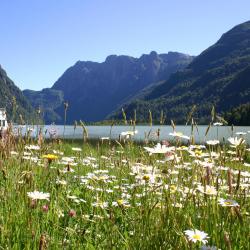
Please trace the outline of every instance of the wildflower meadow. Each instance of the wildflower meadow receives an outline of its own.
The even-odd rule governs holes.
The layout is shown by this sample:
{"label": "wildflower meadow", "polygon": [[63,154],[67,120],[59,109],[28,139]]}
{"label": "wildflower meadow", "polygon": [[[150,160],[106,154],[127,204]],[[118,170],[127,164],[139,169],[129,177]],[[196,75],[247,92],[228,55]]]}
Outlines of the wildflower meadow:
{"label": "wildflower meadow", "polygon": [[250,150],[245,140],[250,134],[240,134],[227,139],[225,143],[221,143],[217,140],[209,140],[203,144],[196,144],[186,135],[173,131],[171,141],[149,141],[138,143],[132,140],[135,132],[124,131],[125,137],[114,141],[104,138],[95,141],[83,140],[76,141],[57,139],[43,139],[41,135],[36,138],[25,136],[14,136],[11,131],[0,141],[0,249],[182,249],[250,249]]}

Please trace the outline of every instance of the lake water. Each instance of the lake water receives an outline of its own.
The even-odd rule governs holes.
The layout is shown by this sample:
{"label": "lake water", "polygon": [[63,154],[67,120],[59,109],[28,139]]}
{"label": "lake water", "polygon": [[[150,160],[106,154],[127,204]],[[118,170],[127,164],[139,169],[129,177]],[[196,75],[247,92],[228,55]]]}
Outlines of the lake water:
{"label": "lake water", "polygon": [[[201,125],[194,129],[194,134],[195,142],[202,143],[207,140],[215,139],[219,139],[221,141],[226,140],[231,136],[236,136],[241,137],[236,133],[243,132],[247,134],[242,136],[245,138],[248,144],[250,144],[250,126],[235,126],[232,131],[231,126],[212,126],[206,137],[205,134],[208,127]],[[47,125],[45,126],[26,126],[22,127],[22,134],[26,133],[28,129],[32,129],[31,136],[37,136],[37,129],[39,130],[41,128],[45,137],[49,138],[52,133],[55,137],[71,139],[79,139],[83,138],[83,129],[79,126],[74,129],[74,126],[66,126],[64,134],[63,136],[64,126],[60,125],[57,126],[53,125]],[[171,140],[174,138],[168,134],[173,131],[173,128],[170,126],[163,125],[165,126],[156,125],[158,126],[135,126],[138,133],[133,136],[133,140],[143,141],[147,136],[149,140],[158,140],[157,131],[160,130],[159,137],[160,140]],[[132,131],[134,127],[128,126],[113,126],[111,130],[111,126],[86,126],[88,133],[89,138],[94,139],[99,139],[102,137],[109,137],[112,139],[119,139],[120,132],[128,131]],[[191,126],[176,126],[176,132],[180,132],[187,136],[191,136]]]}

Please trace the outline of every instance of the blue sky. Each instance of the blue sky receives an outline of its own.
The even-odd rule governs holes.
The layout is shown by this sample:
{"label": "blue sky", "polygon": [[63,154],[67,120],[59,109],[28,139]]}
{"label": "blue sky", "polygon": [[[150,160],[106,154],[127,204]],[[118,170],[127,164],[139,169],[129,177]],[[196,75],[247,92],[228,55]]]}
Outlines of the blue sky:
{"label": "blue sky", "polygon": [[17,86],[22,89],[28,88],[37,90],[47,87],[51,87],[67,68],[79,60],[88,60],[102,62],[110,54],[123,54],[138,57],[153,50],[159,53],[165,53],[169,51],[177,51],[193,55],[197,55],[218,40],[222,34],[236,25],[250,19],[250,0],[244,0],[140,0],[9,0],[2,0],[0,7],[0,26],[1,30],[0,49],[0,63]]}

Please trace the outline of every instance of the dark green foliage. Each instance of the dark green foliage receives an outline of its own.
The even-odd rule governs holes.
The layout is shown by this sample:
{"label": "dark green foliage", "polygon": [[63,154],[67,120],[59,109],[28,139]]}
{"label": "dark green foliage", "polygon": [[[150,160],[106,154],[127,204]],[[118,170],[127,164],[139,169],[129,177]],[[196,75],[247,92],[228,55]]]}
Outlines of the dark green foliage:
{"label": "dark green foliage", "polygon": [[227,120],[229,124],[237,125],[241,125],[243,124],[246,126],[250,126],[250,103],[246,103],[248,104],[244,104],[237,107],[233,108],[229,111],[224,114],[225,119]]}
{"label": "dark green foliage", "polygon": [[[168,118],[174,119],[179,123],[185,123],[186,118],[193,105],[197,106],[194,116],[199,123],[207,123],[210,119],[210,113],[212,106],[216,106],[216,111],[220,113],[227,111],[238,105],[246,103],[250,101],[250,21],[235,27],[223,35],[219,41],[214,45],[210,47],[193,60],[193,61],[184,71],[173,74],[168,80],[146,92],[130,102],[124,105],[124,109],[130,117],[136,108],[139,119],[145,120],[149,109],[152,111],[154,119],[157,120],[160,115],[161,110],[165,111]],[[120,109],[110,117],[115,118],[119,117]]]}
{"label": "dark green foliage", "polygon": [[[6,108],[7,112],[7,116],[8,120],[11,120],[15,122],[21,123],[23,118],[23,121],[30,122],[35,121],[36,117],[34,110],[30,104],[24,96],[22,92],[13,82],[7,75],[5,71],[0,67],[0,108]],[[22,118],[21,120],[20,116],[21,114]]]}

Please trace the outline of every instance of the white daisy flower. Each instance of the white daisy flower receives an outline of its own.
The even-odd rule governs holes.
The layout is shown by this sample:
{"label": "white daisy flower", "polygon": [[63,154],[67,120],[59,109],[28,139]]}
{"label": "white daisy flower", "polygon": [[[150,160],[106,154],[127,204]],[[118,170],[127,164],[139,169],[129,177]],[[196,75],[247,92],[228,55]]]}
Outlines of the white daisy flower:
{"label": "white daisy flower", "polygon": [[25,149],[34,150],[40,150],[40,146],[36,145],[27,145],[26,144]]}
{"label": "white daisy flower", "polygon": [[243,138],[239,138],[239,139],[236,137],[232,137],[228,138],[228,141],[234,146],[238,146],[246,142],[245,141]]}
{"label": "white daisy flower", "polygon": [[215,126],[222,126],[223,124],[224,123],[217,122],[212,124]]}
{"label": "white daisy flower", "polygon": [[179,138],[181,138],[189,140],[191,138],[188,136],[182,134],[184,133],[180,132],[176,132],[174,131],[173,133],[169,133],[169,135]]}
{"label": "white daisy flower", "polygon": [[248,133],[244,132],[237,132],[234,134],[239,135],[246,135]]}
{"label": "white daisy flower", "polygon": [[220,143],[219,140],[209,140],[205,142],[209,145],[216,145]]}
{"label": "white daisy flower", "polygon": [[146,147],[143,148],[151,154],[158,153],[162,153],[164,154],[168,152],[173,152],[175,149],[175,147],[168,147],[165,145],[161,145],[159,142],[154,148]]}
{"label": "white daisy flower", "polygon": [[207,233],[204,232],[196,229],[192,230],[186,230],[184,231],[186,235],[187,236],[189,241],[191,241],[195,243],[198,241],[199,242],[203,242],[201,243],[206,244],[207,242],[207,240],[205,239],[209,238]]}
{"label": "white daisy flower", "polygon": [[50,195],[49,193],[45,193],[37,191],[33,191],[35,192],[27,192],[28,197],[32,199],[33,200],[48,200],[49,202]]}
{"label": "white daisy flower", "polygon": [[72,147],[72,151],[81,152],[83,150],[80,148],[76,147]]}
{"label": "white daisy flower", "polygon": [[209,195],[217,195],[217,191],[215,187],[207,185],[205,186],[200,185],[197,187],[197,191],[198,190],[202,193]]}
{"label": "white daisy flower", "polygon": [[240,205],[236,202],[236,201],[228,199],[224,199],[222,198],[220,199],[219,200],[219,205],[223,206],[224,207],[236,207]]}

